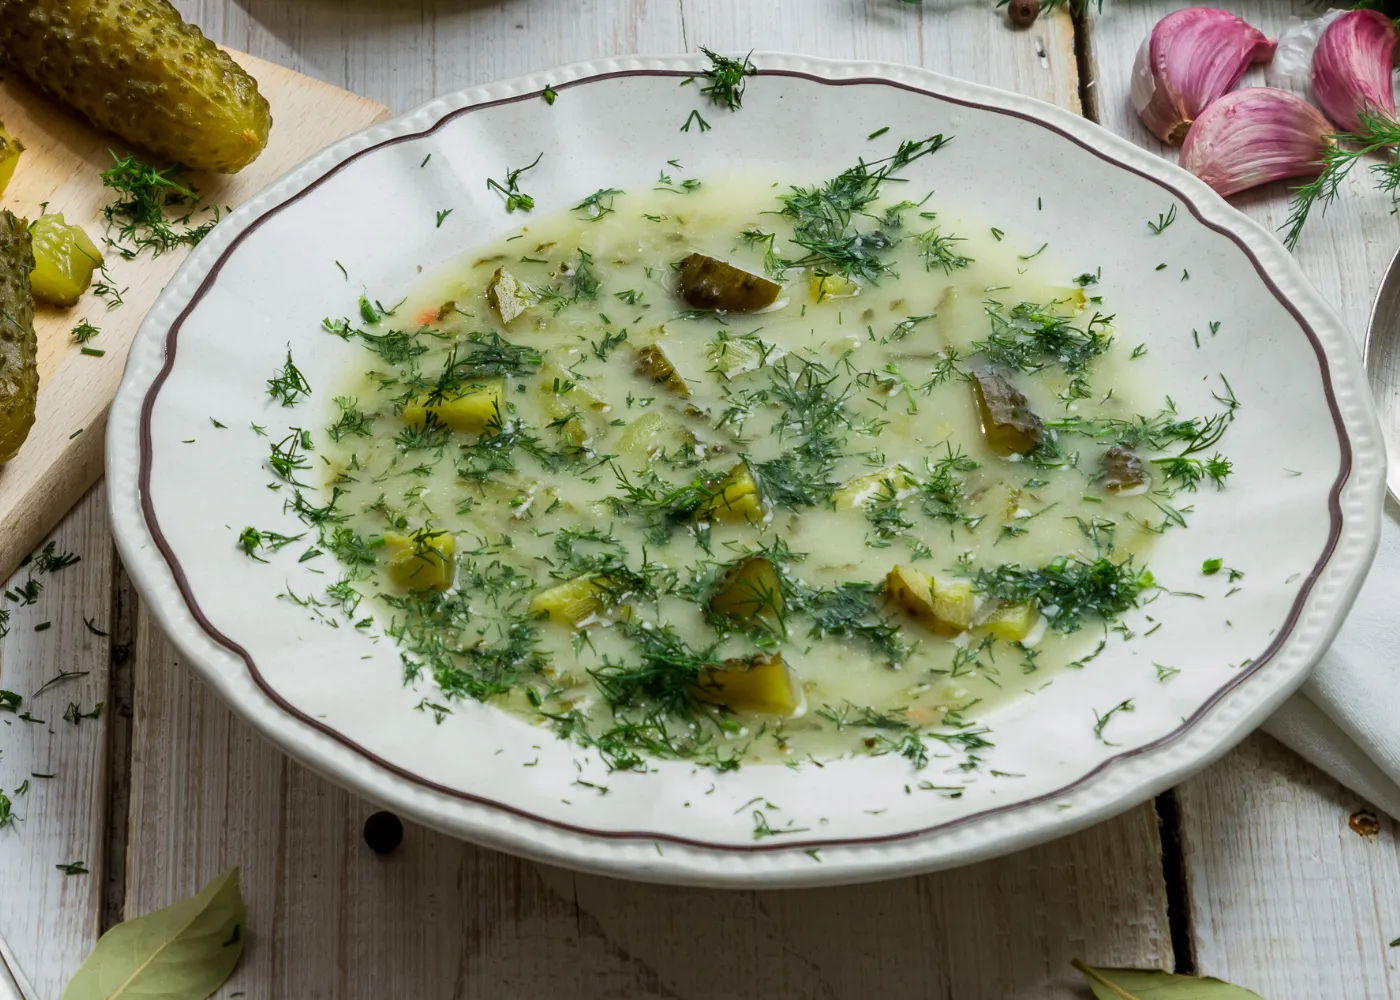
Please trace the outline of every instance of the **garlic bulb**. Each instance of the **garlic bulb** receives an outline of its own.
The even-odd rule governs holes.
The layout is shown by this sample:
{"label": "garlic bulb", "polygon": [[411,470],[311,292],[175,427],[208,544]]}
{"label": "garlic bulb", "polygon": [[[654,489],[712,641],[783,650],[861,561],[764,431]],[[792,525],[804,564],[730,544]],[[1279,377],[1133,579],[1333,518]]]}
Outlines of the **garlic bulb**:
{"label": "garlic bulb", "polygon": [[1395,116],[1392,76],[1397,41],[1400,37],[1394,22],[1375,10],[1353,10],[1338,16],[1322,34],[1313,57],[1312,78],[1314,92],[1319,104],[1337,126],[1355,133],[1361,129],[1360,110],[1368,107],[1391,118]]}
{"label": "garlic bulb", "polygon": [[1250,64],[1267,62],[1273,55],[1275,42],[1235,15],[1213,8],[1189,8],[1171,13],[1157,23],[1140,48],[1134,65],[1131,94],[1133,106],[1148,128],[1163,141],[1176,146],[1182,142],[1194,119],[1212,102],[1233,88]]}
{"label": "garlic bulb", "polygon": [[1180,164],[1225,197],[1277,179],[1315,175],[1322,169],[1321,159],[1330,144],[1331,125],[1317,109],[1290,92],[1257,86],[1230,93],[1211,104],[1193,123],[1182,146]]}

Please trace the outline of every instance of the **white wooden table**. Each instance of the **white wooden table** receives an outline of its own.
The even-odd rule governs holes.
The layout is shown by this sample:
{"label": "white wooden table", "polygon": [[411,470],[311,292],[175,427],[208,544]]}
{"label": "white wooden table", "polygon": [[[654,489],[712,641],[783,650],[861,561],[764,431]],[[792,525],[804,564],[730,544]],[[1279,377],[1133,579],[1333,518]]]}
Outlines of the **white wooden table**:
{"label": "white wooden table", "polygon": [[[374,808],[292,762],[236,721],[174,658],[116,562],[99,485],[54,533],[59,547],[80,553],[83,562],[46,578],[37,604],[14,608],[12,635],[0,643],[0,686],[28,695],[61,671],[83,671],[28,703],[41,725],[0,714],[0,787],[13,794],[18,821],[0,829],[0,929],[45,1000],[56,998],[101,931],[118,920],[184,898],[226,866],[242,865],[251,939],[243,963],[219,996],[314,998],[583,997],[945,997],[960,1000],[1085,997],[1069,959],[1221,975],[1275,1000],[1399,997],[1400,869],[1394,823],[1381,817],[1378,834],[1362,837],[1348,823],[1366,804],[1267,738],[1256,735],[1218,764],[1156,801],[1073,837],[972,868],[867,887],[797,892],[717,892],[640,886],[557,870],[465,845],[411,825],[398,852],[381,858],[364,846],[360,826]],[[1086,111],[1110,128],[1156,148],[1126,106],[1128,72],[1136,46],[1154,20],[1182,2],[1113,0],[1077,25],[1063,12],[1016,33],[985,0],[707,0],[182,0],[176,4],[218,41],[336,83],[402,111],[444,91],[576,60],[627,52],[773,49],[916,64]],[[1304,238],[1298,260],[1358,332],[1400,230],[1383,197],[1356,189]],[[1227,0],[1225,4],[1273,34],[1292,6],[1283,0]],[[1240,200],[1248,212],[1274,226],[1283,221],[1285,196],[1277,187]],[[100,720],[62,721],[70,701],[87,710],[105,701]],[[68,876],[54,866],[80,859],[92,874]]]}

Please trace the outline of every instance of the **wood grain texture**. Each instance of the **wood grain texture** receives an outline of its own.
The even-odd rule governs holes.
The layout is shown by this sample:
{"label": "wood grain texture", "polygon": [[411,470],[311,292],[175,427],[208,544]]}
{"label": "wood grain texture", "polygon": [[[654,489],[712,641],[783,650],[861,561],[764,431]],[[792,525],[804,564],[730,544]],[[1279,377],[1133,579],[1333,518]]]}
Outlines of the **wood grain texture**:
{"label": "wood grain texture", "polygon": [[[124,261],[112,250],[105,253],[112,284],[123,291],[124,304],[114,310],[90,293],[71,309],[42,306],[36,311],[41,385],[35,427],[17,457],[0,468],[0,573],[6,573],[101,475],[105,414],[120,379],[128,350],[145,313],[188,253],[183,249],[154,258],[145,253],[136,261]],[[110,149],[121,145],[74,113],[67,112],[17,78],[0,81],[0,119],[27,147],[2,204],[20,215],[35,217],[45,202],[70,223],[82,224],[95,240],[104,232],[100,209],[112,199],[98,176],[111,162]],[[236,175],[191,175],[208,203],[233,207],[316,150],[387,115],[382,106],[269,63],[239,54],[270,102],[276,122],[267,148],[255,163]],[[102,357],[83,356],[72,341],[71,329],[85,318],[103,331],[90,345],[106,352]]]}
{"label": "wood grain texture", "polygon": [[[1363,840],[1347,829],[1348,816],[1362,805],[1353,795],[1262,734],[1178,789],[1193,942],[1200,971],[1249,986],[1270,1000],[1300,1000],[1325,996],[1400,997],[1395,954],[1386,943],[1400,935],[1400,879],[1396,873],[1395,825],[1384,819],[1380,835]],[[1299,264],[1360,339],[1383,272],[1400,241],[1400,224],[1386,195],[1371,188],[1363,170],[1356,170],[1331,211],[1308,222],[1296,254]],[[1141,127],[1128,102],[1129,73],[1136,48],[1158,18],[1187,3],[1135,0],[1130,3],[1111,2],[1092,24],[1096,103],[1103,124],[1141,144],[1174,158]],[[1290,14],[1310,16],[1318,12],[1312,4],[1238,0],[1227,7],[1273,36],[1284,27]],[[1270,229],[1282,225],[1288,214],[1288,186],[1277,183],[1231,200]]]}
{"label": "wood grain texture", "polygon": [[1367,807],[1358,797],[1266,735],[1256,733],[1227,758],[1179,788],[1196,954],[1201,971],[1253,988],[1268,1000],[1308,1000],[1335,996],[1383,998],[1400,996],[1400,970],[1391,941],[1400,936],[1400,843],[1394,819],[1379,815],[1377,834],[1362,837],[1349,826],[1350,818]]}
{"label": "wood grain texture", "polygon": [[[108,639],[91,633],[83,619],[108,632],[115,553],[107,527],[105,488],[99,484],[78,505],[53,535],[57,551],[73,551],[83,561],[53,573],[33,573],[43,589],[34,605],[23,606],[0,597],[0,607],[11,611],[10,634],[0,642],[0,687],[25,697],[21,708],[44,722],[27,724],[17,713],[0,712],[0,788],[11,797],[17,821],[0,828],[0,930],[40,997],[57,997],[98,934],[104,856],[108,713],[74,724],[62,718],[70,701],[89,713],[97,701],[107,701]],[[65,876],[54,865],[83,860],[92,874]],[[87,672],[35,695],[39,688],[61,671]],[[9,591],[28,582],[33,568],[23,568],[7,581]],[[30,785],[22,796],[15,791],[26,779]],[[46,621],[51,627],[37,633],[34,628]],[[30,776],[35,773],[55,775],[47,780]]]}
{"label": "wood grain texture", "polygon": [[[245,963],[220,996],[275,997],[613,997],[876,996],[1056,1000],[1085,997],[1065,962],[1076,954],[1102,964],[1170,964],[1155,818],[1148,807],[1054,844],[956,872],[860,888],[761,893],[711,892],[631,885],[518,861],[410,825],[400,851],[383,859],[368,852],[359,833],[372,807],[291,762],[237,721],[179,664],[144,613],[138,619],[126,913],[132,916],[189,894],[227,864],[242,863],[253,932]],[[1073,105],[1077,99],[1067,22],[1053,20],[1028,33],[1008,32],[984,0],[926,0],[923,11],[888,0],[624,0],[378,3],[181,0],[177,4],[218,39],[405,110],[437,92],[578,59],[630,51],[760,47],[909,62]],[[1394,830],[1363,841],[1345,828],[1350,796],[1261,736],[1180,789],[1191,915],[1201,969],[1254,986],[1271,1000],[1338,995],[1400,996],[1384,943],[1400,933]],[[13,868],[11,831],[0,830],[0,924],[46,997],[53,995],[95,937],[97,903],[47,876],[48,857]],[[1345,204],[1325,223],[1350,237],[1309,235],[1317,267],[1342,273],[1384,255],[1395,220],[1367,201],[1373,219],[1349,222]],[[1133,0],[1096,23],[1096,52],[1110,46],[1117,80],[1150,21],[1178,3]],[[76,788],[46,831],[77,845],[99,829],[100,790]],[[110,547],[105,523],[88,502],[61,527],[70,548]],[[45,596],[65,606],[85,600],[80,576],[64,574]],[[1345,309],[1353,324],[1364,315],[1370,292],[1362,275],[1352,277]],[[0,788],[16,758],[16,730],[0,727]],[[16,633],[0,649],[0,686],[16,674]],[[22,661],[47,670],[69,655],[57,646]],[[1100,103],[1122,116],[1122,95],[1109,86]],[[1130,114],[1112,127],[1134,135]]]}
{"label": "wood grain texture", "polygon": [[[146,616],[138,624],[127,910],[136,914],[186,895],[223,867],[242,864],[252,933],[244,964],[226,990],[259,997],[379,997],[387,991],[425,997],[543,997],[947,996],[961,999],[1074,996],[1069,958],[1154,966],[1171,962],[1155,816],[1149,806],[1062,842],[962,871],[876,886],[805,892],[711,892],[642,886],[574,874],[495,854],[413,826],[398,853],[381,859],[366,848],[359,832],[372,807],[286,759],[235,719],[177,662]],[[1077,92],[1068,20],[1052,19],[1036,34],[1013,34],[981,4],[928,12],[842,0],[704,3],[676,2],[435,4],[393,9],[368,5],[276,5],[250,0],[245,8],[207,2],[183,5],[225,42],[276,57],[404,109],[439,91],[584,58],[636,51],[764,47],[915,63],[1004,84],[1074,107]]]}
{"label": "wood grain texture", "polygon": [[129,912],[136,914],[180,898],[229,865],[242,865],[251,932],[245,959],[224,993],[244,991],[251,1000],[268,997],[379,998],[389,993],[424,998],[686,997],[953,997],[963,1000],[1073,996],[1070,958],[1085,955],[1105,964],[1159,965],[1170,962],[1154,813],[1149,805],[1062,841],[962,870],[883,884],[832,890],[744,892],[645,886],[554,869],[478,848],[409,824],[403,846],[387,858],[374,855],[361,839],[362,824],[375,808],[287,759],[232,716],[173,656],[148,617],[138,627]]}

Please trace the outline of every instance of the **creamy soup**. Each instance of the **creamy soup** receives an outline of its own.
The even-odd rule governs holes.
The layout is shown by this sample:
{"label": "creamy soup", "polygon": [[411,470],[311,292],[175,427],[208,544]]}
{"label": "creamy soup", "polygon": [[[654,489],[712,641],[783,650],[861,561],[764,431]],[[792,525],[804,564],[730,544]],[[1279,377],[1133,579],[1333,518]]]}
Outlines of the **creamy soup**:
{"label": "creamy soup", "polygon": [[409,681],[430,682],[421,708],[443,715],[460,698],[480,698],[599,751],[612,767],[645,768],[650,758],[684,758],[715,767],[897,751],[921,768],[931,756],[975,754],[987,735],[976,719],[999,699],[1026,696],[1101,650],[1115,618],[1153,588],[1145,563],[1153,540],[1179,516],[1165,498],[1179,488],[1228,474],[1228,462],[1206,456],[1231,411],[1203,420],[1178,415],[1136,390],[1143,351],[1115,327],[1092,273],[1074,275],[1048,249],[959,214],[957,207],[886,177],[925,150],[912,144],[893,162],[858,166],[828,183],[794,187],[790,177],[687,180],[671,165],[650,189],[604,192],[430,273],[391,308],[364,298],[359,316],[326,325],[362,348],[335,391],[326,426],[289,444],[316,450],[303,503],[345,575],[329,592],[363,626],[372,618],[400,647]]}

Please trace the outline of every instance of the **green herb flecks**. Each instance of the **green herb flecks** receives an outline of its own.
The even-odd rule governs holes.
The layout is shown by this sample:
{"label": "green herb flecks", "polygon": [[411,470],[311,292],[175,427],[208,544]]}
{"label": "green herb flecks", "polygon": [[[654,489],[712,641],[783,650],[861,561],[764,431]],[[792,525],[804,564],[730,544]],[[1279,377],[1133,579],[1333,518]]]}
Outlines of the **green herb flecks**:
{"label": "green herb flecks", "polygon": [[864,160],[821,186],[809,188],[794,187],[790,193],[779,197],[783,205],[781,213],[793,222],[792,242],[806,251],[805,255],[783,262],[788,267],[812,267],[817,273],[875,280],[891,270],[887,257],[897,238],[880,226],[863,231],[856,228],[854,220],[879,198],[882,185],[909,164],[942,148],[948,141],[940,134],[923,140],[902,142],[894,155],[867,164]]}
{"label": "green herb flecks", "polygon": [[[713,104],[726,108],[732,112],[742,107],[742,101],[748,77],[756,74],[757,70],[747,55],[740,60],[723,56],[702,45],[701,50],[711,61],[711,67],[701,73],[707,82],[701,88],[701,93],[708,97]],[[689,83],[696,78],[688,78],[683,84]]]}
{"label": "green herb flecks", "polygon": [[955,252],[955,245],[964,241],[959,237],[945,235],[937,225],[933,225],[925,232],[915,237],[919,254],[923,259],[926,271],[931,271],[937,268],[949,275],[955,269],[965,268],[975,261]]}
{"label": "green herb flecks", "polygon": [[[190,220],[199,201],[199,193],[187,182],[180,167],[157,170],[134,157],[117,157],[113,154],[114,164],[101,174],[103,185],[114,190],[119,198],[101,209],[108,226],[116,228],[116,235],[106,242],[124,258],[129,260],[148,250],[155,256],[183,247],[197,245],[212,229],[219,219],[218,206],[212,206],[213,218],[199,226],[190,226]],[[183,214],[168,216],[167,209],[184,209]]]}
{"label": "green herb flecks", "polygon": [[100,329],[84,319],[72,329],[71,333],[75,344],[87,344],[102,332]]}
{"label": "green herb flecks", "polygon": [[503,195],[506,212],[513,213],[518,209],[527,212],[534,208],[535,203],[533,197],[519,190],[519,180],[522,175],[537,166],[543,156],[542,152],[528,165],[512,169],[508,168],[504,182],[488,178],[486,185],[489,190],[493,190]]}
{"label": "green herb flecks", "polygon": [[1137,569],[1131,555],[1118,562],[1104,556],[1091,560],[1071,556],[1060,556],[1040,568],[1026,568],[1012,563],[978,571],[974,577],[974,587],[985,596],[1013,602],[1035,601],[1052,629],[1064,633],[1078,631],[1090,617],[1110,621],[1135,607],[1141,594],[1157,587],[1152,575],[1147,569]]}
{"label": "green herb flecks", "polygon": [[267,383],[269,396],[279,401],[283,407],[292,407],[303,395],[310,395],[312,391],[308,382],[294,362],[289,348],[287,354],[285,364]]}
{"label": "green herb flecks", "polygon": [[1081,327],[1072,323],[1064,302],[1053,301],[1043,304],[1021,302],[1009,308],[998,302],[988,302],[986,311],[991,327],[989,337],[972,345],[974,351],[1009,369],[1030,373],[1057,366],[1071,376],[1082,377],[1087,374],[1093,361],[1108,350],[1112,342],[1108,329],[1113,318],[1096,313]]}

